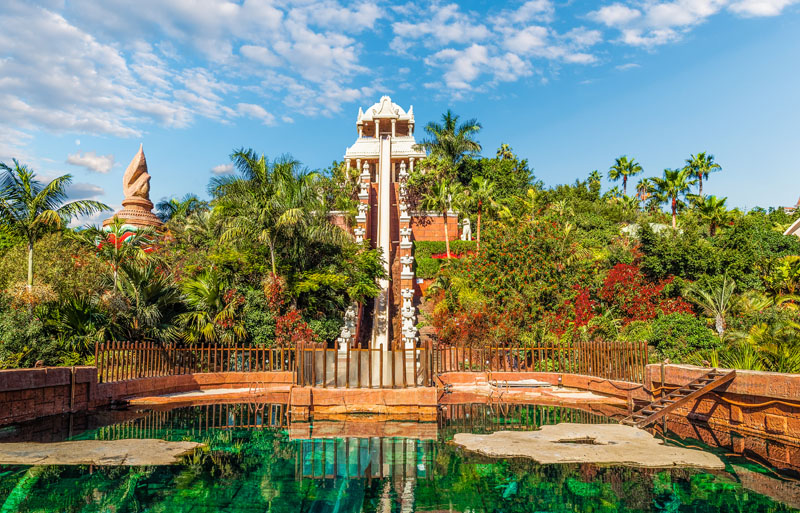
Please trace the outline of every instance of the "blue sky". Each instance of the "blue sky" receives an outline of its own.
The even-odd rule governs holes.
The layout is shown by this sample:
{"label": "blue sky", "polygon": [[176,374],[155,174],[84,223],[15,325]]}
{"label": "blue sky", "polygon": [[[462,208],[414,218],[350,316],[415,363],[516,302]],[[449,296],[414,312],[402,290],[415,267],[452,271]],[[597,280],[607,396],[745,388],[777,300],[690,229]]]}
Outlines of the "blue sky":
{"label": "blue sky", "polygon": [[485,127],[479,138],[488,156],[504,141],[529,162],[548,186],[585,177],[593,168],[605,172],[619,154],[636,157],[649,177],[681,164],[690,153],[711,151],[724,169],[710,179],[707,192],[728,197],[730,204],[745,208],[794,204],[800,195],[800,94],[800,0],[628,0],[597,2],[558,1],[438,3],[305,1],[139,0],[4,2],[0,8],[0,161],[17,157],[47,178],[68,172],[74,175],[73,197],[95,197],[117,208],[121,202],[121,174],[142,141],[150,168],[153,201],[192,192],[203,196],[210,177],[228,171],[230,150],[244,145],[273,157],[287,151],[311,168],[322,168],[341,156],[356,135],[355,118],[359,105],[366,108],[387,93],[404,108],[413,105],[419,128],[451,107],[464,118],[477,117]]}

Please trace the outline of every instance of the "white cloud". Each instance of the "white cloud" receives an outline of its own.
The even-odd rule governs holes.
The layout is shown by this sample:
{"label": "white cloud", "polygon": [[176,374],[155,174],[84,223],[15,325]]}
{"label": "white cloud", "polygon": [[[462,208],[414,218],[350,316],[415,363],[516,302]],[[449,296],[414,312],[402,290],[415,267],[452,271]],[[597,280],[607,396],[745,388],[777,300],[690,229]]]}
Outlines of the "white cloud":
{"label": "white cloud", "polygon": [[729,6],[729,9],[735,13],[747,17],[754,17],[775,16],[780,14],[787,7],[791,5],[797,4],[800,0],[738,0]]}
{"label": "white cloud", "polygon": [[428,6],[427,10],[415,9],[414,14],[404,19],[425,20],[415,22],[405,21],[392,23],[392,29],[395,36],[390,45],[395,51],[405,51],[417,42],[421,42],[427,47],[446,45],[453,43],[464,44],[489,38],[491,33],[485,25],[472,22],[478,17],[462,13],[458,4],[449,4],[445,5],[435,2]]}
{"label": "white cloud", "polygon": [[246,103],[239,103],[237,106],[237,111],[242,115],[262,121],[266,125],[272,125],[275,121],[275,116],[267,111],[259,105]]}
{"label": "white cloud", "polygon": [[638,10],[619,3],[615,3],[610,5],[604,6],[599,9],[588,14],[589,18],[606,25],[610,27],[614,27],[626,25],[641,16],[641,12]]}
{"label": "white cloud", "polygon": [[238,51],[245,57],[257,63],[271,67],[281,65],[281,59],[267,48],[266,47],[251,45],[242,45]]}
{"label": "white cloud", "polygon": [[93,151],[88,151],[84,153],[78,152],[68,155],[66,162],[73,165],[84,167],[88,170],[104,174],[109,172],[113,166],[115,160],[113,154],[103,155],[98,155]]}
{"label": "white cloud", "polygon": [[67,190],[67,196],[70,201],[90,199],[95,199],[106,193],[103,188],[94,184],[86,183],[72,183]]}
{"label": "white cloud", "polygon": [[630,62],[628,63],[622,64],[615,66],[616,69],[621,71],[625,71],[641,67],[639,64]]}
{"label": "white cloud", "polygon": [[220,164],[215,166],[211,168],[211,173],[215,175],[224,175],[233,173],[234,168],[232,162],[227,164]]}
{"label": "white cloud", "polygon": [[534,49],[546,47],[549,34],[548,28],[541,26],[530,26],[518,31],[512,31],[505,40],[504,46],[510,50],[518,53],[525,54],[529,53]]}

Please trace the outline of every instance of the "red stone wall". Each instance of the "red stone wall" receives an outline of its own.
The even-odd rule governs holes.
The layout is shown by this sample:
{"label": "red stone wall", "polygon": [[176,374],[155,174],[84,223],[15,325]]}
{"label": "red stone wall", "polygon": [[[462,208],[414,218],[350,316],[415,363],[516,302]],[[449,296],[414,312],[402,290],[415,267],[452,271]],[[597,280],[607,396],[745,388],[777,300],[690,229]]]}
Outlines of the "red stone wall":
{"label": "red stone wall", "polygon": [[[739,431],[777,439],[800,439],[800,374],[787,374],[738,370],[735,379],[728,385],[723,385],[718,391],[708,394],[684,407],[677,410],[677,414],[686,416],[691,420],[699,420],[716,426],[735,428]],[[665,374],[664,383],[669,389],[688,383],[707,373],[708,369],[685,365],[664,365]],[[661,387],[661,365],[655,364],[647,366],[646,379],[648,389]]]}
{"label": "red stone wall", "polygon": [[45,416],[89,409],[93,387],[96,382],[96,369],[92,367],[77,367],[73,368],[61,367],[9,370],[0,372],[0,425],[20,422]]}

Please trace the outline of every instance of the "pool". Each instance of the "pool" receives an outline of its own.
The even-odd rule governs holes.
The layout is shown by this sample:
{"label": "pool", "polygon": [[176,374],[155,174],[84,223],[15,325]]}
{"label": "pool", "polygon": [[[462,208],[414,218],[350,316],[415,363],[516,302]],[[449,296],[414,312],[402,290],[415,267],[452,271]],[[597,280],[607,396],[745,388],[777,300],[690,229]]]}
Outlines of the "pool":
{"label": "pool", "polygon": [[[792,512],[800,501],[800,489],[792,474],[696,441],[695,445],[717,453],[726,463],[726,471],[711,472],[689,469],[644,469],[583,464],[540,465],[528,460],[492,460],[467,453],[448,443],[455,433],[536,429],[541,425],[562,422],[602,423],[611,421],[595,412],[552,406],[520,405],[451,405],[441,410],[437,424],[376,423],[373,418],[340,422],[287,424],[284,405],[254,404],[192,406],[164,411],[108,411],[89,417],[52,419],[0,432],[1,441],[74,439],[103,440],[142,438],[203,442],[209,447],[192,453],[171,466],[129,467],[67,466],[0,466],[0,512],[311,512],[635,512]],[[688,444],[686,440],[664,432],[669,443]]]}

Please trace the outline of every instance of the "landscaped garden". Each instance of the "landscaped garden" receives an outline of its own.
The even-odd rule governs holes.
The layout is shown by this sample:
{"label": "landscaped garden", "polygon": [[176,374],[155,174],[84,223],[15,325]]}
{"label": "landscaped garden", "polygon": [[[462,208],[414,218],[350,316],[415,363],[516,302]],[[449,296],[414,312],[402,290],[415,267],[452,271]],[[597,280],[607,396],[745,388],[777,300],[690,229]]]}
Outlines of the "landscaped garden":
{"label": "landscaped garden", "polygon": [[[462,122],[450,112],[426,127],[428,158],[417,165],[409,181],[412,208],[471,218],[473,241],[420,242],[415,247],[417,276],[430,280],[421,324],[432,326],[435,342],[476,347],[531,346],[579,340],[648,341],[653,359],[749,369],[800,372],[800,316],[796,295],[800,290],[800,238],[781,234],[800,212],[755,208],[745,212],[727,207],[725,199],[712,195],[715,183],[726,179],[724,170],[708,152],[676,157],[675,170],[643,170],[632,157],[623,156],[572,184],[549,186],[536,179],[530,164],[505,145],[489,156],[481,156],[478,121]],[[377,294],[376,279],[383,276],[382,254],[355,241],[329,221],[330,210],[355,215],[358,176],[335,162],[327,169],[311,172],[291,157],[267,158],[245,148],[230,155],[238,174],[211,180],[206,201],[193,192],[157,203],[166,230],[132,232],[119,221],[105,229],[68,226],[77,216],[106,208],[97,202],[67,202],[68,175],[47,183],[18,161],[3,164],[0,212],[0,280],[0,368],[92,364],[95,342],[110,340],[289,348],[298,342],[335,342],[347,304],[362,303]],[[620,186],[603,189],[603,174]]]}

